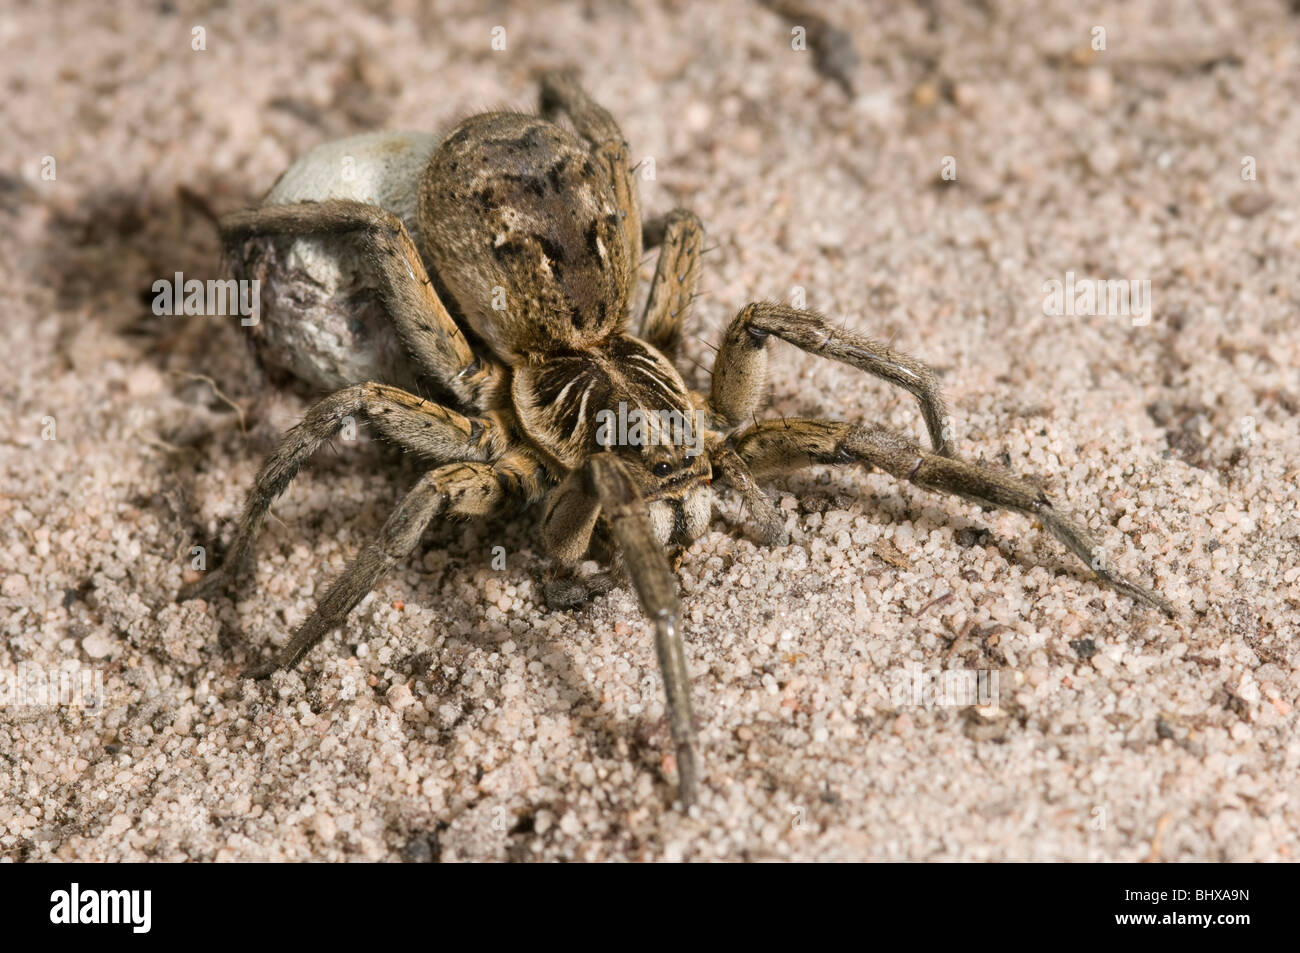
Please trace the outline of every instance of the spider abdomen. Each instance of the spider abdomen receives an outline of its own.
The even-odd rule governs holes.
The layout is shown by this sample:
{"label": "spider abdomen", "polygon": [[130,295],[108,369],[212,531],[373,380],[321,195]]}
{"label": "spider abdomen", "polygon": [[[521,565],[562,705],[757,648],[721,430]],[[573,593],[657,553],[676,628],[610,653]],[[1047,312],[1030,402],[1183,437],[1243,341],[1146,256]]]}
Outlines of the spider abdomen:
{"label": "spider abdomen", "polygon": [[594,347],[624,326],[633,268],[615,194],[606,174],[583,145],[564,128],[536,116],[512,113],[488,113],[463,120],[437,149],[422,177],[418,212],[427,255],[439,277],[478,336],[501,358],[512,363],[531,354]]}

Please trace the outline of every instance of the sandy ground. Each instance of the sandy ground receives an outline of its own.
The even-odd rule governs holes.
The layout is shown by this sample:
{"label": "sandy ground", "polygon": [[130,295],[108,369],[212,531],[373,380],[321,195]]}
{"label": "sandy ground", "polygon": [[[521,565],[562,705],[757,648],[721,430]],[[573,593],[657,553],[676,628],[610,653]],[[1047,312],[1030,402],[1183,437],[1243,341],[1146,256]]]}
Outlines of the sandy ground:
{"label": "sandy ground", "polygon": [[[1297,332],[1300,58],[1288,3],[833,3],[828,18],[849,34],[860,60],[848,91],[791,45],[791,22],[753,3],[463,4],[189,4],[5,3],[0,10],[5,134],[0,139],[1,308],[0,663],[7,681],[74,670],[102,683],[102,710],[11,690],[0,713],[0,855],[9,860],[507,859],[1291,860],[1300,849],[1297,610],[1300,606],[1300,336]],[[1087,519],[1119,569],[1157,587],[1182,610],[1172,622],[1103,588],[1027,519],[933,496],[861,469],[811,470],[775,486],[793,541],[782,549],[756,545],[732,496],[680,568],[697,713],[706,761],[704,801],[690,817],[673,810],[661,692],[649,632],[625,586],[580,611],[548,613],[539,599],[537,518],[442,527],[292,674],[258,685],[235,677],[255,649],[282,642],[416,476],[414,465],[365,440],[322,454],[279,503],[261,545],[256,589],[240,601],[173,603],[194,544],[220,552],[261,457],[307,404],[264,383],[234,317],[155,317],[149,288],[159,278],[223,275],[209,216],[255,203],[292,158],[324,140],[373,128],[432,130],[487,105],[532,106],[539,69],[575,63],[657,174],[641,191],[651,213],[686,203],[704,217],[712,243],[686,355],[706,368],[725,322],[747,300],[805,292],[807,303],[941,368],[961,455],[1030,475]],[[922,434],[914,400],[860,374],[774,345],[769,414],[845,416]],[[1067,276],[1150,281],[1151,318],[1046,313],[1044,284]],[[997,672],[996,704],[940,704],[909,689],[948,669]],[[490,49],[495,25],[506,26],[507,50]],[[1106,27],[1106,50],[1089,48],[1094,26]]]}

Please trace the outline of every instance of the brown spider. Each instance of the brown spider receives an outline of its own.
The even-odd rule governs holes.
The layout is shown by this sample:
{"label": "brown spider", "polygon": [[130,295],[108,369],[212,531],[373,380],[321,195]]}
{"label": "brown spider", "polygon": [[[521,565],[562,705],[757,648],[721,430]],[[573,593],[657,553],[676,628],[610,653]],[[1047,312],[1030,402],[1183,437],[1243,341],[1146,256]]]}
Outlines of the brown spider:
{"label": "brown spider", "polygon": [[[251,674],[256,678],[295,664],[357,605],[380,577],[414,549],[427,525],[436,518],[483,516],[545,500],[543,543],[560,568],[545,589],[550,605],[577,605],[596,588],[573,571],[587,555],[621,551],[627,574],[654,626],[684,806],[696,799],[699,768],[675,577],[664,549],[687,545],[710,525],[713,478],[736,489],[772,544],[785,538],[780,514],[757,481],[812,464],[863,464],[925,488],[1031,515],[1111,586],[1142,602],[1172,612],[1160,596],[1114,575],[1098,558],[1100,548],[1086,529],[1025,481],[954,458],[943,400],[930,367],[807,311],[775,303],[750,303],[732,320],[717,354],[709,395],[689,390],[672,364],[698,274],[703,230],[695,214],[679,209],[645,231],[663,245],[638,337],[626,330],[643,238],[636,184],[621,131],[568,73],[542,79],[540,116],[497,111],[461,121],[433,154],[419,184],[418,220],[424,248],[417,248],[397,214],[375,205],[341,199],[268,207],[231,214],[220,223],[228,251],[266,236],[360,235],[391,323],[413,366],[445,391],[455,410],[378,381],[350,385],[317,402],[263,464],[222,567],[180,593],[182,599],[207,594],[247,575],[268,509],[306,460],[353,415],[363,415],[382,436],[432,463],[388,519],[378,537],[359,552],[283,650]],[[756,420],[771,336],[874,375],[910,391],[918,399],[934,450],[879,428],[813,419]],[[619,407],[643,412],[645,432],[614,447],[600,419]],[[667,437],[664,414],[704,424],[697,444]],[[566,113],[577,136],[552,120]]]}

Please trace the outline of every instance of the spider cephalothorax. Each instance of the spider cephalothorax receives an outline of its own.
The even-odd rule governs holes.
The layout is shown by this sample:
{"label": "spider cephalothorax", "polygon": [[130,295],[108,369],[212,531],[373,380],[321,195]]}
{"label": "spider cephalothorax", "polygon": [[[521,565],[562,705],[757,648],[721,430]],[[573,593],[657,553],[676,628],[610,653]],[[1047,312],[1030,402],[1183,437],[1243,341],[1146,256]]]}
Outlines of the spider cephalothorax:
{"label": "spider cephalothorax", "polygon": [[661,546],[670,542],[685,545],[705,531],[711,516],[708,482],[712,473],[704,447],[708,432],[703,411],[697,409],[678,372],[664,356],[647,344],[620,332],[611,334],[598,350],[520,367],[515,371],[512,392],[517,419],[528,438],[563,471],[578,472],[593,454],[609,448],[625,465],[648,506],[655,539]]}
{"label": "spider cephalothorax", "polygon": [[[361,551],[280,653],[252,674],[262,676],[295,663],[350,612],[386,570],[415,548],[426,526],[436,518],[486,516],[509,506],[545,501],[542,537],[558,568],[547,591],[551,604],[576,605],[591,590],[571,572],[585,557],[611,543],[655,628],[683,804],[695,800],[699,769],[676,586],[664,548],[686,545],[710,523],[713,487],[721,482],[738,492],[770,543],[784,540],[783,518],[756,481],[813,464],[863,464],[920,486],[1031,515],[1091,567],[1098,579],[1143,602],[1171,612],[1160,596],[1114,575],[1090,534],[1030,483],[955,458],[936,377],[926,365],[806,311],[775,303],[749,304],[733,319],[721,342],[708,395],[690,390],[672,363],[699,272],[703,231],[695,215],[680,209],[645,227],[646,243],[662,247],[639,333],[628,332],[628,312],[644,238],[629,151],[614,121],[565,73],[543,79],[540,116],[503,112],[473,116],[457,126],[434,152],[419,182],[419,248],[395,213],[375,205],[337,199],[265,207],[223,218],[221,231],[232,258],[252,239],[270,236],[350,234],[361,240],[412,374],[446,395],[438,404],[384,382],[357,382],[317,402],[262,465],[222,567],[182,592],[183,599],[210,592],[249,573],[255,540],[271,505],[311,454],[353,417],[365,417],[379,433],[432,465],[388,519],[378,538]],[[771,338],[847,364],[909,390],[919,401],[933,449],[872,426],[808,419],[757,420]],[[566,114],[577,135],[553,120]]]}

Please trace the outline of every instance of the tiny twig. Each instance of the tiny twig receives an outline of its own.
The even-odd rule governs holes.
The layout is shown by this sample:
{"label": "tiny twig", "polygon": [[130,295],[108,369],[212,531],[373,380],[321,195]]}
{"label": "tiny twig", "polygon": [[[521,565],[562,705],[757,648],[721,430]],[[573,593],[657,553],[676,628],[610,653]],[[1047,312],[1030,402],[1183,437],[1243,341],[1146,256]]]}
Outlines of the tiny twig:
{"label": "tiny twig", "polygon": [[246,426],[244,413],[241,407],[225,394],[210,376],[189,372],[173,371],[178,375],[208,384],[215,396],[234,410],[237,415],[241,432],[245,436],[247,436]]}

